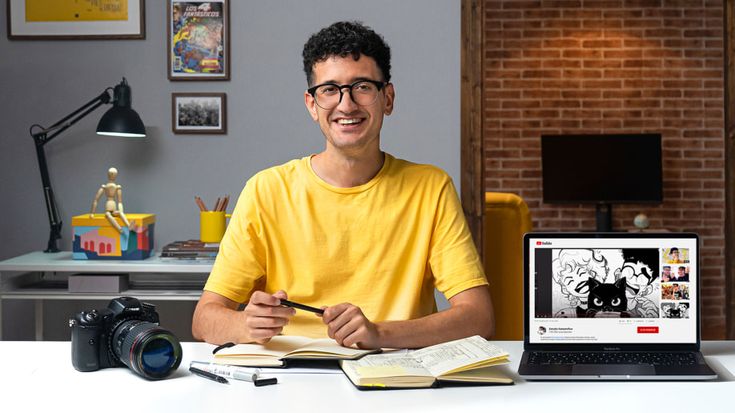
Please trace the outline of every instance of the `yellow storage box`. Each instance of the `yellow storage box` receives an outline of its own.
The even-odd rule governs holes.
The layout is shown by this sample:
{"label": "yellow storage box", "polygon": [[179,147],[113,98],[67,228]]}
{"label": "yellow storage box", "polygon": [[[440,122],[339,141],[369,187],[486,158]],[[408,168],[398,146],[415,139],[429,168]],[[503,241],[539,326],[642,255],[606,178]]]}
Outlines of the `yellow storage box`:
{"label": "yellow storage box", "polygon": [[119,217],[115,218],[124,231],[120,234],[108,221],[104,214],[95,214],[93,218],[88,214],[79,215],[72,217],[73,237],[73,258],[83,260],[140,260],[148,258],[152,253],[154,245],[155,214],[125,214],[134,229],[127,228]]}

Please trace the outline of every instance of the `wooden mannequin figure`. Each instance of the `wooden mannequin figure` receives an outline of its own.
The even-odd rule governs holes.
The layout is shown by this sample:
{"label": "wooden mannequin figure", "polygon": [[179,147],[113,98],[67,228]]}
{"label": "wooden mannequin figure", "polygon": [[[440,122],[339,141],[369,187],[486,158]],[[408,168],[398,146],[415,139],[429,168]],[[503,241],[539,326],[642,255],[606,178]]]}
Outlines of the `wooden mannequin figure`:
{"label": "wooden mannequin figure", "polygon": [[93,218],[99,200],[103,194],[107,197],[105,204],[105,216],[109,223],[121,233],[123,232],[122,227],[119,225],[114,217],[120,217],[124,223],[126,227],[132,227],[124,213],[122,199],[122,194],[121,185],[114,183],[118,173],[116,168],[113,167],[108,169],[108,182],[102,185],[97,192],[93,202],[89,218]]}

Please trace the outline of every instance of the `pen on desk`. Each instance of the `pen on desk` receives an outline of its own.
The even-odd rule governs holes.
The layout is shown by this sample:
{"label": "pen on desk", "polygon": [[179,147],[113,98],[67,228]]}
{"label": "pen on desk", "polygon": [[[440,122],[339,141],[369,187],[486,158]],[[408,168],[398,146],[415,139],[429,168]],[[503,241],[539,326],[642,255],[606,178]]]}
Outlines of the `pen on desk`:
{"label": "pen on desk", "polygon": [[218,375],[192,366],[190,366],[189,371],[201,377],[205,378],[224,384],[228,384],[228,380],[224,377]]}
{"label": "pen on desk", "polygon": [[323,315],[325,310],[317,308],[298,303],[283,299],[280,299],[280,303],[285,306],[299,309],[312,312],[318,314]]}
{"label": "pen on desk", "polygon": [[213,363],[197,361],[190,362],[190,367],[196,368],[225,377],[233,379],[254,382],[260,373],[260,369],[256,368],[252,369],[234,366],[217,364]]}
{"label": "pen on desk", "polygon": [[256,368],[252,369],[237,366],[225,365],[196,361],[192,361],[190,364],[190,368],[196,368],[228,378],[252,382],[258,387],[271,384],[277,384],[277,378],[267,378],[263,379],[259,378],[260,369]]}

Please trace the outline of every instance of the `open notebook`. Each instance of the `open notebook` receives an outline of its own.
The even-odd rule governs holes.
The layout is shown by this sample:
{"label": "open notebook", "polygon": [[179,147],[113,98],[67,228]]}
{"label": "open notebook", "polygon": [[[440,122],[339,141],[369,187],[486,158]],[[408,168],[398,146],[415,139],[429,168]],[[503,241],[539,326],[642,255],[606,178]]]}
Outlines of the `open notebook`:
{"label": "open notebook", "polygon": [[298,336],[275,336],[266,344],[239,344],[223,348],[215,353],[214,362],[221,364],[248,366],[284,366],[288,360],[352,360],[357,359],[367,354],[380,352],[380,349],[366,350],[340,346],[332,339],[315,339]]}
{"label": "open notebook", "polygon": [[513,384],[510,372],[501,365],[510,363],[508,353],[479,336],[474,336],[428,347],[416,351],[389,353],[366,356],[358,360],[346,360],[340,362],[342,369],[355,386],[362,389],[438,387],[443,385],[498,384]]}

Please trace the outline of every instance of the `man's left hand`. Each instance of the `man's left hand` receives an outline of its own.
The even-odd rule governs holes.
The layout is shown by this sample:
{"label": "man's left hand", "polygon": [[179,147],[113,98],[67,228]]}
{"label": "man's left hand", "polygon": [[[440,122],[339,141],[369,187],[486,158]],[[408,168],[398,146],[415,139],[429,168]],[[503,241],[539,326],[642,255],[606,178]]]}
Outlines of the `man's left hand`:
{"label": "man's left hand", "polygon": [[379,340],[379,332],[376,324],[371,322],[363,313],[359,307],[348,303],[344,303],[324,308],[323,321],[328,327],[328,333],[329,337],[334,339],[339,344],[347,347],[356,346],[363,349],[371,349],[380,347]]}

